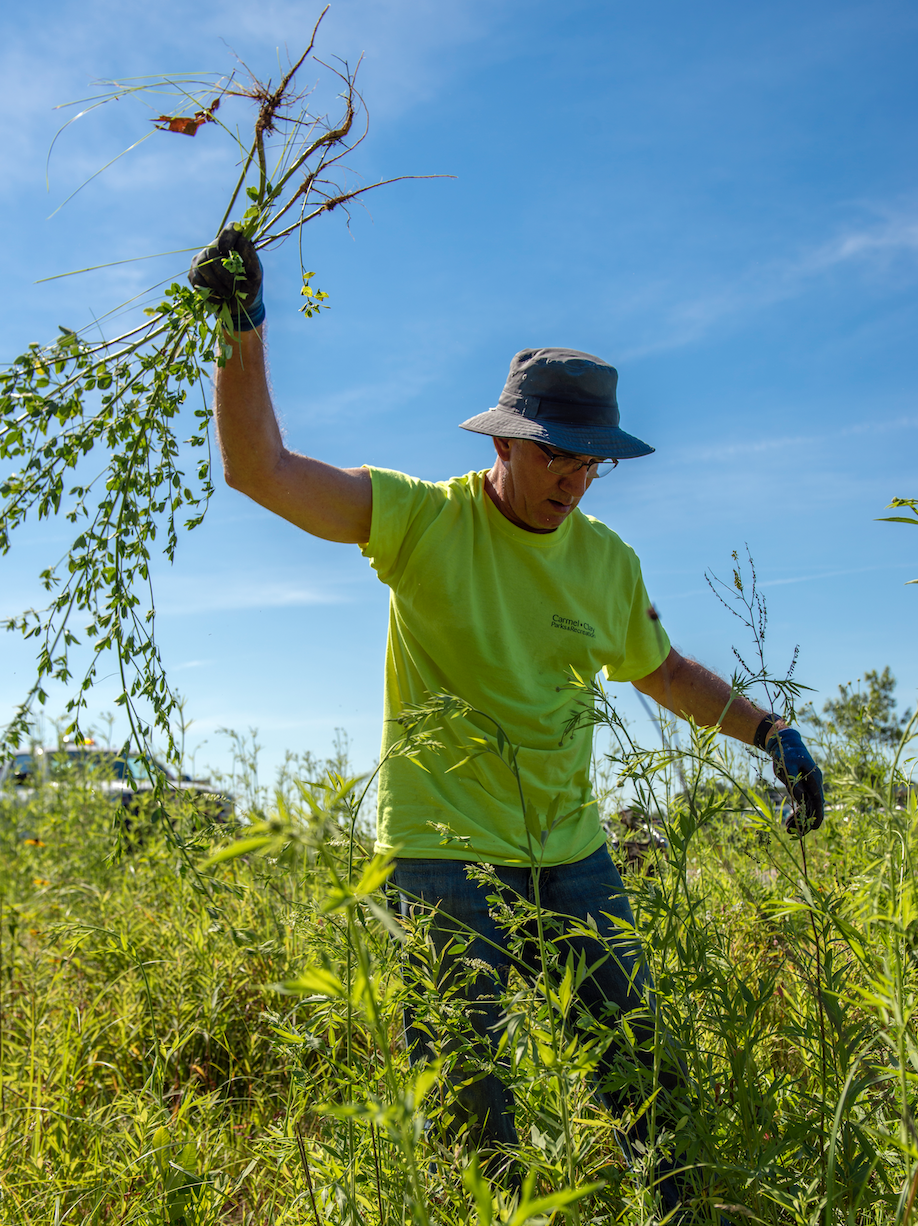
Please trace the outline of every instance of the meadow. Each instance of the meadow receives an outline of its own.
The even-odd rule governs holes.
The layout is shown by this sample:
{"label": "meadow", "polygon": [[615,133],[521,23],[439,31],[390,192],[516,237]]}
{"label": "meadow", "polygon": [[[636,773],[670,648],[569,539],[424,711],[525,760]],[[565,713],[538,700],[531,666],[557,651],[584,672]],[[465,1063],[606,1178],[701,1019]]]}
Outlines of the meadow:
{"label": "meadow", "polygon": [[[364,1225],[569,1222],[650,1226],[662,1218],[648,1187],[658,1154],[669,1148],[695,1171],[699,1221],[761,1222],[773,1226],[883,1226],[918,1221],[918,1094],[916,797],[906,785],[915,719],[883,724],[877,709],[849,694],[848,718],[814,716],[814,744],[826,777],[829,812],[823,828],[802,842],[782,832],[781,795],[762,773],[768,763],[699,729],[664,727],[659,750],[635,747],[606,697],[597,690],[598,719],[613,736],[597,775],[609,833],[643,932],[666,1028],[656,1024],[654,1060],[671,1041],[680,1046],[691,1078],[683,1100],[663,1109],[650,1077],[642,1087],[623,1026],[621,1084],[637,1085],[628,1112],[649,1118],[650,1140],[629,1171],[615,1137],[629,1119],[615,1119],[591,1097],[591,1074],[604,1043],[601,1034],[570,1039],[580,968],[543,934],[535,983],[511,979],[500,1052],[517,1099],[523,1191],[515,1199],[477,1156],[446,1143],[442,1126],[451,1113],[434,1065],[409,1068],[401,1032],[406,952],[433,981],[423,915],[406,931],[384,906],[385,862],[372,857],[371,813],[342,750],[332,762],[294,762],[270,796],[248,787],[249,823],[229,830],[185,808],[167,824],[134,818],[130,830],[89,785],[38,789],[26,803],[0,799],[0,1222],[14,1226],[108,1222],[185,1226],[240,1223]],[[450,711],[445,698],[407,720],[404,752],[435,756],[436,723]],[[424,1020],[461,1041],[464,1019],[453,998],[428,995]],[[651,816],[667,844],[648,835]],[[632,831],[616,817],[627,804]],[[536,832],[550,820],[530,813]]]}

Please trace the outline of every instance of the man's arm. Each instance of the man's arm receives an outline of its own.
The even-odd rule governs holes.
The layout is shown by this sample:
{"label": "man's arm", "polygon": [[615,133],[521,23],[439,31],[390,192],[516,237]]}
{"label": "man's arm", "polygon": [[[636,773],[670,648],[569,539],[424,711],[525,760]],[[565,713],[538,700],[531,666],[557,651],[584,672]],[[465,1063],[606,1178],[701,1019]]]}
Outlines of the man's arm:
{"label": "man's arm", "polygon": [[[709,727],[720,725],[724,733],[748,744],[755,744],[756,732],[768,714],[740,695],[732,695],[729,684],[706,668],[671,649],[667,659],[650,675],[634,682],[636,688],[676,715],[694,718],[697,724]],[[780,719],[776,719],[764,726],[765,738],[758,742],[772,757],[775,775],[786,787],[797,807],[784,817],[786,829],[799,836],[818,828],[825,817],[822,775],[797,732]]]}
{"label": "man's arm", "polygon": [[269,393],[262,327],[231,335],[233,355],[215,377],[215,416],[224,472],[228,484],[311,534],[332,541],[361,544],[369,540],[372,505],[372,486],[369,472],[364,468],[342,469],[288,450],[284,445]]}
{"label": "man's arm", "polygon": [[225,330],[232,347],[232,357],[215,375],[215,415],[226,482],[262,505],[314,535],[343,543],[364,543],[369,539],[372,503],[371,475],[364,469],[341,469],[286,450],[276,418],[268,387],[263,338],[263,270],[256,248],[237,222],[224,227],[213,243],[200,252],[191,263],[189,281]]}
{"label": "man's arm", "polygon": [[[671,649],[667,658],[653,673],[633,683],[636,688],[679,717],[693,717],[698,725],[710,727],[720,724],[724,733],[752,745],[757,728],[767,713],[740,695],[731,695],[731,687],[727,682],[700,664]],[[779,719],[769,733],[770,738],[786,724]]]}

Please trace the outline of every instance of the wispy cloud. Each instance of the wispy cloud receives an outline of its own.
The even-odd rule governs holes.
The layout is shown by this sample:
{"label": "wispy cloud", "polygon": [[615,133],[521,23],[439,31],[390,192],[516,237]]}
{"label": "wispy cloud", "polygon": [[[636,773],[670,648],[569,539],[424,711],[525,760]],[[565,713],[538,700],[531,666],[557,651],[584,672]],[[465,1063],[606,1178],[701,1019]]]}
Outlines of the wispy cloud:
{"label": "wispy cloud", "polygon": [[347,580],[337,576],[310,582],[301,578],[270,577],[248,574],[199,574],[194,576],[171,573],[157,579],[157,614],[163,616],[175,616],[191,614],[346,604],[354,599]]}
{"label": "wispy cloud", "polygon": [[798,263],[800,274],[814,273],[854,260],[887,255],[918,254],[918,214],[888,216],[873,226],[844,232],[812,251]]}
{"label": "wispy cloud", "polygon": [[815,572],[809,574],[766,580],[759,583],[760,587],[782,586],[800,583],[819,581],[831,578],[881,571],[887,572],[891,570],[904,568],[909,564],[903,563],[887,563],[883,565]]}
{"label": "wispy cloud", "polygon": [[[806,574],[758,581],[757,585],[760,589],[765,588],[823,581],[829,579],[854,575],[879,572],[887,573],[892,570],[908,568],[908,563],[888,563],[881,565],[823,571],[818,571]],[[690,589],[678,592],[661,594],[661,600],[680,600],[702,595],[710,595],[711,589],[707,587],[695,587]]]}
{"label": "wispy cloud", "polygon": [[[685,448],[673,456],[676,461],[711,462],[730,461],[746,457],[776,452],[787,454],[793,454],[804,448],[823,444],[825,440],[823,435],[810,435],[763,437],[721,444]],[[918,429],[918,416],[901,415],[884,421],[858,422],[833,430],[834,439],[862,435],[875,435]]]}
{"label": "wispy cloud", "polygon": [[[7,154],[0,194],[44,171],[45,155],[53,133],[79,109],[52,114],[50,109],[71,99],[92,98],[94,79],[164,73],[177,74],[234,71],[245,80],[247,64],[257,76],[275,81],[305,47],[319,11],[296,0],[274,0],[254,6],[247,0],[230,0],[218,7],[190,7],[168,0],[153,6],[126,6],[119,0],[90,0],[89,5],[58,0],[52,22],[42,9],[20,10],[16,22],[6,21],[0,57],[0,139]],[[502,53],[498,27],[506,24],[516,4],[468,0],[365,0],[354,5],[333,5],[324,22],[316,50],[323,60],[346,59],[352,67],[365,54],[361,77],[377,120],[391,121],[442,92],[462,66],[461,48],[478,45],[477,64]],[[97,160],[99,134],[111,127],[109,107],[102,123],[81,121],[79,140],[64,141],[56,153],[55,166],[69,178],[92,173],[103,163]],[[109,189],[132,185],[132,176],[155,176],[155,164],[134,159],[126,172],[106,172]],[[333,82],[333,73],[316,65],[300,74],[305,86],[318,78]],[[129,130],[120,114],[113,122],[124,134]],[[130,138],[150,129],[141,121]]]}
{"label": "wispy cloud", "polygon": [[[657,315],[658,336],[654,340],[634,346],[622,355],[631,359],[695,343],[719,327],[779,303],[800,297],[837,269],[858,266],[873,273],[888,273],[891,268],[897,277],[913,276],[918,266],[918,204],[911,202],[898,206],[874,203],[862,209],[874,219],[841,227],[837,233],[795,251],[764,261],[751,262],[730,280],[711,278],[705,293],[683,298]],[[674,295],[673,284],[658,286],[659,292]]]}
{"label": "wispy cloud", "polygon": [[[358,5],[333,5],[323,24],[321,47],[329,53],[348,57],[353,67],[361,52],[366,56],[362,72],[375,117],[389,121],[443,92],[462,65],[461,49],[477,45],[477,63],[500,54],[501,40],[494,36],[516,4],[486,0],[452,0],[448,5],[439,0],[366,0]],[[271,37],[304,24],[300,0],[283,0],[268,6]],[[238,27],[254,40],[265,39],[265,5],[254,8],[244,0],[238,4]]]}
{"label": "wispy cloud", "polygon": [[[155,577],[155,603],[157,615],[165,617],[207,613],[350,604],[357,598],[353,590],[354,583],[345,577],[336,576],[311,582],[299,578],[269,577],[223,573],[181,574],[176,570]],[[0,606],[0,618],[18,615],[25,607],[41,607],[48,602],[47,594],[29,588],[23,580],[14,590],[4,591]],[[194,660],[174,667],[189,669],[203,667],[212,662],[208,660]],[[364,582],[379,586],[369,570]]]}

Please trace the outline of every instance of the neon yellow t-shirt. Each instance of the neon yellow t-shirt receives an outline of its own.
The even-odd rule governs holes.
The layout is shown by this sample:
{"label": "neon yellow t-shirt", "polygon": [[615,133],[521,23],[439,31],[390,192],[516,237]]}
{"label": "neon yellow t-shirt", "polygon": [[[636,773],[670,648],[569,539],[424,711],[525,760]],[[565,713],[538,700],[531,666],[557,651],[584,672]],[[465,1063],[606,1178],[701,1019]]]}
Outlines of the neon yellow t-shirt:
{"label": "neon yellow t-shirt", "polygon": [[[601,846],[604,837],[590,787],[591,729],[564,736],[565,725],[584,695],[566,687],[570,667],[585,679],[601,671],[616,682],[640,679],[655,670],[667,656],[670,643],[660,623],[647,615],[650,605],[635,552],[604,524],[575,510],[554,533],[538,534],[516,527],[498,511],[484,489],[484,471],[432,484],[393,471],[370,468],[373,491],[371,536],[363,551],[391,593],[385,676],[382,759],[404,731],[394,720],[405,707],[441,693],[453,694],[497,721],[518,751],[523,793],[546,826],[546,813],[571,814],[548,835],[540,861],[547,865],[579,861]],[[448,770],[481,746],[472,739],[496,735],[492,723],[475,715],[440,721],[437,737],[445,748],[420,755],[426,771],[400,755],[385,760],[379,776],[377,849],[410,857],[462,859],[505,865],[530,863],[518,784],[506,765],[488,753]]]}

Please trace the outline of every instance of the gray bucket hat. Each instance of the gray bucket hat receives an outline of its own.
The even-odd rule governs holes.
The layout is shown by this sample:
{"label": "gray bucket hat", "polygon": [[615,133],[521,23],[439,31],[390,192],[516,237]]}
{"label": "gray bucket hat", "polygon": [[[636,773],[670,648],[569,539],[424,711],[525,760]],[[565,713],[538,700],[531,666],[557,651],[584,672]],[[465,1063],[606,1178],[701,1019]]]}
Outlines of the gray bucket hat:
{"label": "gray bucket hat", "polygon": [[611,458],[632,458],[652,453],[654,448],[619,428],[620,416],[616,396],[617,370],[598,357],[579,351],[561,348],[524,349],[513,357],[506,383],[496,406],[461,423],[463,429],[496,437],[520,438],[545,443],[573,453]]}

